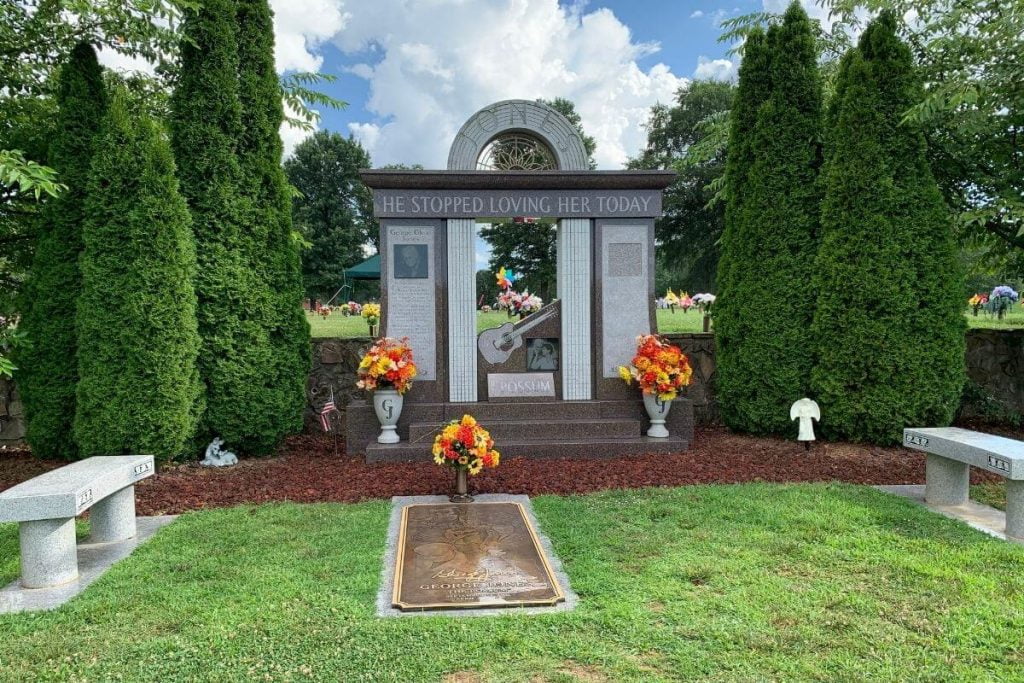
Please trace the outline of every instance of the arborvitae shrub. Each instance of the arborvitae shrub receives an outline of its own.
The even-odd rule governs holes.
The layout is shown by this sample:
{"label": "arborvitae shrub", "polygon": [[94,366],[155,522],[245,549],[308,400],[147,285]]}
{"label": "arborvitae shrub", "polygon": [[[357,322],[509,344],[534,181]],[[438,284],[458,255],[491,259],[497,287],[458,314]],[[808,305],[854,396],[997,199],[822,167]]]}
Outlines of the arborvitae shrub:
{"label": "arborvitae shrub", "polygon": [[82,456],[146,453],[163,460],[180,458],[190,453],[195,433],[200,386],[196,364],[199,341],[196,319],[196,301],[192,281],[195,274],[195,252],[188,208],[179,191],[171,149],[162,131],[152,119],[128,116],[123,97],[115,93],[91,168],[83,234],[84,248],[81,260],[82,289],[77,308],[79,376],[74,434]]}
{"label": "arborvitae shrub", "polygon": [[266,433],[271,418],[265,399],[268,369],[272,367],[272,353],[262,308],[267,298],[265,277],[253,270],[250,237],[242,233],[249,228],[249,199],[239,190],[242,179],[237,156],[237,146],[242,130],[238,85],[238,57],[236,41],[236,4],[231,0],[206,0],[198,11],[189,13],[180,28],[187,39],[182,42],[178,84],[171,98],[171,137],[181,188],[191,212],[197,257],[197,272],[194,284],[198,301],[197,318],[202,343],[198,359],[199,372],[205,389],[205,409],[199,431],[203,440],[220,435],[230,447],[261,453],[277,440],[276,430]]}
{"label": "arborvitae shrub", "polygon": [[[788,410],[792,402],[808,393],[813,347],[809,331],[815,300],[810,290],[817,247],[820,204],[818,177],[821,161],[822,97],[811,21],[796,2],[786,12],[782,24],[771,28],[767,37],[767,71],[760,42],[749,57],[759,79],[770,78],[770,88],[749,81],[751,69],[741,71],[740,94],[750,98],[735,115],[732,140],[738,145],[736,160],[730,146],[728,229],[723,255],[728,269],[716,306],[716,329],[718,333],[718,397],[724,419],[731,428],[758,433],[791,432]],[[759,105],[750,94],[767,97]]]}
{"label": "arborvitae shrub", "polygon": [[261,451],[270,448],[283,436],[301,430],[306,400],[306,383],[311,364],[311,352],[309,326],[302,308],[303,287],[298,244],[292,234],[291,198],[281,162],[282,148],[279,130],[284,117],[279,81],[274,66],[274,38],[272,16],[267,0],[238,0],[237,23],[242,134],[238,147],[243,192],[248,196],[250,212],[245,216],[245,248],[254,270],[264,278],[263,298],[249,300],[249,311],[269,332],[271,365],[267,369],[263,383],[262,405],[256,411],[266,422],[257,431],[267,437],[258,446]]}
{"label": "arborvitae shrub", "polygon": [[67,187],[58,198],[49,201],[38,224],[34,257],[24,296],[20,328],[26,335],[28,343],[19,350],[17,381],[27,420],[26,437],[37,457],[72,459],[78,456],[71,430],[75,414],[75,394],[78,375],[75,324],[75,301],[82,287],[78,261],[82,246],[82,224],[87,180],[95,143],[107,105],[102,69],[91,46],[81,43],[73,50],[69,62],[61,69],[57,92],[58,115],[47,161],[58,173],[58,180]]}
{"label": "arborvitae shrub", "polygon": [[902,116],[921,95],[909,50],[896,36],[894,18],[885,12],[864,33],[857,48],[843,60],[837,99],[829,114],[834,127],[829,133],[822,221],[822,243],[816,269],[818,299],[812,331],[817,345],[817,363],[812,375],[812,388],[822,408],[824,433],[829,437],[885,443],[900,441],[902,427],[946,425],[952,419],[964,380],[964,319],[962,315],[961,286],[950,217],[926,161],[924,134]]}

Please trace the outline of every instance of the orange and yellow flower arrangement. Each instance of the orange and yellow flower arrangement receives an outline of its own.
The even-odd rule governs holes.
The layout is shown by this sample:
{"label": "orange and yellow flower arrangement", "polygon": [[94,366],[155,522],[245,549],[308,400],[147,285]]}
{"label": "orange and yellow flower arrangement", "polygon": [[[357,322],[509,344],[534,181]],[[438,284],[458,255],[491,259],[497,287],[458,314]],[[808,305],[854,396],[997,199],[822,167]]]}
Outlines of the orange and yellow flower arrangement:
{"label": "orange and yellow flower arrangement", "polygon": [[377,340],[361,360],[357,372],[357,388],[369,390],[392,388],[403,394],[408,390],[417,373],[411,349],[406,338],[399,340],[386,337]]}
{"label": "orange and yellow flower arrangement", "polygon": [[498,467],[500,460],[500,453],[494,449],[494,442],[489,433],[471,415],[464,415],[461,420],[453,421],[444,427],[435,439],[432,450],[434,462],[439,465],[445,465],[466,470],[470,475],[476,475],[485,467]]}
{"label": "orange and yellow flower arrangement", "polygon": [[677,346],[670,344],[664,339],[655,335],[643,335],[637,338],[637,354],[632,358],[631,367],[619,366],[619,376],[628,383],[637,381],[644,394],[656,394],[661,401],[670,401],[676,398],[680,388],[689,385],[692,375],[692,369],[686,356]]}

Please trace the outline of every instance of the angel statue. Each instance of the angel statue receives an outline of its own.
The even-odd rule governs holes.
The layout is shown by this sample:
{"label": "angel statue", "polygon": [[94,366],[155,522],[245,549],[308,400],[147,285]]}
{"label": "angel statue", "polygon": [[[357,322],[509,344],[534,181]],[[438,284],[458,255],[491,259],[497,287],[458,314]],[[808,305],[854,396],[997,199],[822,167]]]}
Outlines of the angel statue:
{"label": "angel statue", "polygon": [[805,397],[793,403],[791,407],[790,414],[791,420],[799,420],[799,424],[798,441],[804,442],[805,449],[810,449],[810,442],[815,440],[812,419],[820,422],[820,409],[817,403],[813,400]]}

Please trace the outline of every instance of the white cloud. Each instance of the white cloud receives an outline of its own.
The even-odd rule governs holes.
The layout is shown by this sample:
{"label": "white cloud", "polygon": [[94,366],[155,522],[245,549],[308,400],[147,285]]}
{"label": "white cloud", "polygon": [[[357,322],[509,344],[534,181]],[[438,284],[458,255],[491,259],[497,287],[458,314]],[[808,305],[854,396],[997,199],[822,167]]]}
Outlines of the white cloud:
{"label": "white cloud", "polygon": [[331,38],[344,28],[348,15],[335,0],[269,0],[274,13],[276,69],[280,73],[291,70],[300,71],[318,71],[324,60],[316,51],[320,44]]}
{"label": "white cloud", "polygon": [[[818,4],[817,0],[800,0],[800,3],[810,18],[819,20],[823,29],[827,32],[831,30],[831,26],[835,22],[829,18],[830,11],[828,7],[824,7]],[[791,1],[792,0],[763,0],[763,6],[765,11],[780,14],[785,12]]]}
{"label": "white cloud", "polygon": [[372,149],[377,145],[380,135],[380,127],[372,123],[349,123],[348,127],[350,131],[362,144],[365,149]]}
{"label": "white cloud", "polygon": [[[289,71],[319,71],[324,59],[319,53],[319,47],[345,27],[348,16],[336,0],[269,0],[274,14],[275,48],[275,66],[279,74]],[[312,134],[313,130],[292,127],[285,123],[280,128],[285,158],[289,157],[300,142]],[[290,111],[286,111],[290,115],[295,115]],[[313,129],[318,127],[315,123]]]}
{"label": "white cloud", "polygon": [[695,70],[694,77],[698,79],[704,79],[724,81],[730,81],[735,79],[737,75],[737,64],[729,59],[710,59],[703,55],[698,58],[698,65]]}
{"label": "white cloud", "polygon": [[[732,15],[738,15],[741,10],[738,6],[731,9],[731,10],[724,8],[717,9],[711,16],[713,24],[720,25],[722,21]],[[764,0],[766,3],[774,0]]]}
{"label": "white cloud", "polygon": [[660,63],[642,70],[636,61],[658,50],[657,45],[635,42],[624,24],[607,8],[586,13],[581,5],[560,6],[557,0],[444,0],[412,3],[401,0],[378,0],[374,2],[347,2],[345,28],[333,40],[341,50],[352,53],[373,49],[380,56],[372,67],[362,63],[349,70],[370,82],[370,97],[366,106],[378,119],[349,126],[370,150],[375,165],[400,162],[441,169],[446,164],[448,148],[459,127],[473,112],[492,102],[512,98],[527,99],[565,97],[574,102],[588,134],[597,140],[596,160],[601,168],[618,168],[645,143],[644,123],[654,102],[671,102],[678,88],[688,82]]}
{"label": "white cloud", "polygon": [[704,12],[701,10],[696,10],[688,17],[691,19],[695,19],[700,18],[704,16]]}

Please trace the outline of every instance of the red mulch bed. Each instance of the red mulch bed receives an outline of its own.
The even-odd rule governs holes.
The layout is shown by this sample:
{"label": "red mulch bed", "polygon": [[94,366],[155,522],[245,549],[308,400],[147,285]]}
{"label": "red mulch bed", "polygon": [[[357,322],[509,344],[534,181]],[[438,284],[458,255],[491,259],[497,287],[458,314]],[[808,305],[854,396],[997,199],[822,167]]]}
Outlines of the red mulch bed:
{"label": "red mulch bed", "polygon": [[[816,443],[809,452],[793,441],[737,435],[721,428],[698,428],[691,450],[675,455],[570,460],[511,458],[471,479],[471,488],[475,493],[550,494],[575,494],[607,489],[757,481],[788,482],[841,481],[860,484],[911,484],[924,482],[924,455],[914,450],[841,443]],[[144,515],[180,513],[189,510],[273,501],[314,502],[349,502],[400,495],[446,494],[451,488],[453,473],[432,463],[425,455],[425,462],[376,465],[367,465],[357,458],[334,457],[334,441],[327,435],[303,435],[290,438],[275,457],[243,460],[237,467],[216,471],[194,465],[169,466],[137,486],[137,510]],[[0,451],[0,491],[64,463],[35,460],[25,451]],[[975,469],[971,472],[974,483],[1001,479]]]}

